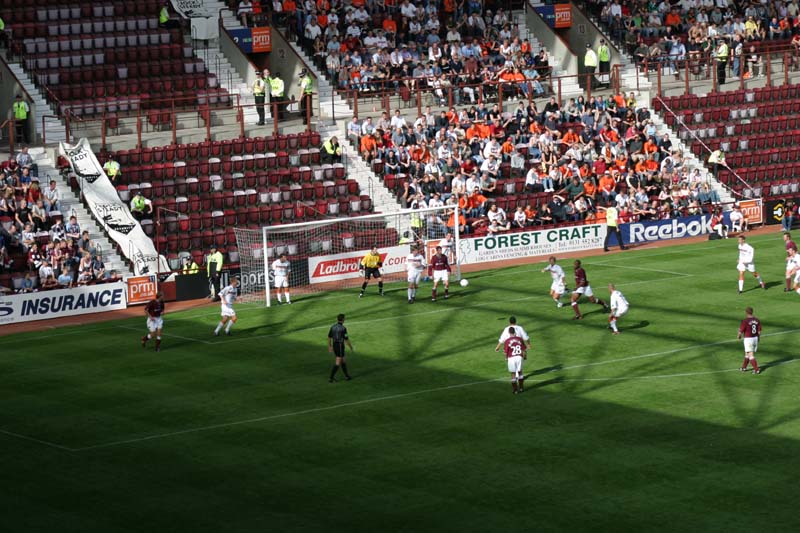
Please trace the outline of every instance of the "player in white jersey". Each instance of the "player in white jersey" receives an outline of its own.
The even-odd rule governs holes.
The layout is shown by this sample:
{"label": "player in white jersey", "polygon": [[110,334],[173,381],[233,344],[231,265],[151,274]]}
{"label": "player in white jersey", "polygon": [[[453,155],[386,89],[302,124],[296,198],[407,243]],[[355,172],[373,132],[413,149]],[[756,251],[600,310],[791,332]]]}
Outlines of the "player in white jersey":
{"label": "player in white jersey", "polygon": [[746,238],[743,234],[738,237],[738,247],[739,253],[737,269],[739,271],[738,286],[738,291],[740,295],[743,290],[745,270],[751,272],[758,281],[762,289],[767,289],[761,277],[757,271],[754,262],[754,248],[750,245],[746,243]]}
{"label": "player in white jersey", "polygon": [[787,260],[787,273],[793,277],[793,290],[799,294],[800,294],[800,253],[793,249],[788,252],[789,256]]}
{"label": "player in white jersey", "polygon": [[447,233],[443,239],[439,241],[439,245],[442,249],[442,253],[447,257],[448,261],[451,265],[455,264],[455,242],[452,233]]}
{"label": "player in white jersey", "polygon": [[214,331],[214,335],[218,336],[223,327],[225,327],[225,334],[231,336],[231,328],[237,320],[237,317],[233,305],[238,295],[238,278],[233,277],[230,281],[230,284],[222,289],[219,293],[221,304],[221,320]]}
{"label": "player in white jersey", "polygon": [[513,328],[516,333],[513,335],[520,337],[524,342],[527,348],[530,349],[531,345],[530,338],[524,328],[518,324],[515,316],[511,316],[509,319],[509,324],[503,331],[500,336],[495,350],[498,351],[512,335],[509,331]]}
{"label": "player in white jersey", "polygon": [[282,288],[287,304],[291,304],[291,300],[289,290],[289,282],[288,282],[290,271],[291,263],[288,261],[286,253],[281,253],[278,259],[277,259],[270,265],[274,275],[274,287],[276,290],[277,299],[279,304],[282,303]]}
{"label": "player in white jersey", "polygon": [[608,288],[610,293],[610,300],[609,304],[610,308],[609,323],[609,327],[615,335],[620,333],[617,326],[617,320],[628,312],[629,308],[629,304],[624,295],[620,291],[615,288],[614,284],[609,284]]}
{"label": "player in white jersey", "polygon": [[556,303],[560,309],[563,305],[559,298],[566,292],[565,278],[565,274],[561,266],[557,265],[555,256],[551,256],[548,260],[549,264],[541,272],[550,272],[552,279],[550,290],[550,295]]}
{"label": "player in white jersey", "polygon": [[424,256],[418,248],[414,247],[411,251],[406,260],[407,266],[408,296],[409,305],[415,301],[416,292],[420,282],[423,273],[427,266]]}

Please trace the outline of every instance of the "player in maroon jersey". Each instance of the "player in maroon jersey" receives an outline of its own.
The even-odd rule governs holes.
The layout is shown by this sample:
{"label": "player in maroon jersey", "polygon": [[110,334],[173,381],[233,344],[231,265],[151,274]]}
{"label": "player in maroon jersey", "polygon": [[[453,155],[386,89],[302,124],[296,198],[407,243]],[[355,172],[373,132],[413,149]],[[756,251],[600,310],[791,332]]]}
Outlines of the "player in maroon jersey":
{"label": "player in maroon jersey", "polygon": [[783,292],[792,292],[792,287],[791,283],[793,268],[793,263],[789,260],[792,255],[791,251],[797,252],[798,250],[797,245],[792,241],[791,236],[789,232],[783,232],[783,239],[785,243],[785,247],[787,254],[786,281],[785,280],[786,286]]}
{"label": "player in maroon jersey", "polygon": [[449,275],[451,268],[447,256],[443,254],[442,247],[437,245],[436,252],[431,259],[428,269],[429,269],[428,275],[433,277],[432,301],[436,302],[437,294],[438,283],[443,282],[444,288],[444,298],[449,299]]}
{"label": "player in maroon jersey", "polygon": [[[527,358],[525,342],[522,338],[517,335],[514,327],[509,327],[508,332],[510,336],[505,341],[503,345],[505,356],[506,356],[508,369],[512,376],[511,380],[513,393],[516,394],[524,392],[524,376],[522,368],[523,360]],[[499,344],[495,351],[499,351]]]}
{"label": "player in maroon jersey", "polygon": [[749,363],[753,365],[753,374],[760,374],[760,370],[755,355],[758,348],[758,343],[761,332],[761,324],[759,319],[753,316],[753,307],[746,307],[746,318],[741,321],[737,338],[743,339],[745,356],[741,369],[742,372],[746,371]]}
{"label": "player in maroon jersey", "polygon": [[163,316],[165,309],[162,291],[158,291],[155,298],[148,303],[145,308],[145,313],[147,317],[147,327],[148,333],[141,338],[142,347],[146,349],[147,341],[151,339],[153,334],[156,334],[155,348],[156,352],[160,352],[160,348],[163,325]]}
{"label": "player in maroon jersey", "polygon": [[595,303],[603,307],[605,312],[608,312],[608,307],[605,302],[601,299],[594,297],[593,292],[590,286],[584,269],[582,268],[580,260],[575,260],[574,265],[575,289],[572,293],[571,298],[571,305],[575,313],[574,319],[577,320],[583,318],[578,306],[578,301],[581,295],[585,295],[591,303]]}

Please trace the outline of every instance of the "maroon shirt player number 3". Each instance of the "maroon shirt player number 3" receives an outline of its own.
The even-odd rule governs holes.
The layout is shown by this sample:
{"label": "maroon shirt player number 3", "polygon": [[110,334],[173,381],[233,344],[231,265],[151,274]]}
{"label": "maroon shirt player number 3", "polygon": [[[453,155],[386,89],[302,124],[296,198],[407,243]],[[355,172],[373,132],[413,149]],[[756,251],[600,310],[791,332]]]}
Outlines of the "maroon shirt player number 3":
{"label": "maroon shirt player number 3", "polygon": [[444,297],[446,300],[449,296],[449,275],[451,268],[447,256],[443,254],[443,250],[441,246],[437,246],[435,254],[431,257],[428,269],[428,275],[433,277],[432,300],[435,302],[437,298],[437,289],[440,282],[444,284]]}
{"label": "maroon shirt player number 3", "polygon": [[740,371],[747,371],[748,364],[752,364],[753,368],[753,374],[760,374],[760,370],[755,355],[757,351],[762,328],[760,320],[754,316],[752,307],[746,307],[746,318],[741,321],[737,338],[743,339],[745,357]]}

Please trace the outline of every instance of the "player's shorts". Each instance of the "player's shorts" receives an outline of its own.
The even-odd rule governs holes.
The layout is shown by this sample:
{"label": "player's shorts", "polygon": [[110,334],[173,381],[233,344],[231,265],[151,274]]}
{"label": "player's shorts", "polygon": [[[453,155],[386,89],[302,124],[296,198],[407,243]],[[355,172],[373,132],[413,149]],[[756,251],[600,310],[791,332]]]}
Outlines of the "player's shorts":
{"label": "player's shorts", "polygon": [[418,271],[410,271],[412,272],[408,272],[407,279],[408,283],[410,284],[419,285],[422,276],[422,272]]}
{"label": "player's shorts", "polygon": [[344,343],[334,342],[333,342],[332,346],[335,357],[345,357],[345,347]]}
{"label": "player's shorts", "polygon": [[744,337],[744,349],[745,353],[753,352],[752,353],[757,352],[758,346],[758,337]]}
{"label": "player's shorts", "polygon": [[235,311],[232,306],[224,305],[224,303],[221,307],[221,316],[224,317],[236,317],[236,315]]}
{"label": "player's shorts", "polygon": [[365,268],[364,273],[364,277],[368,280],[374,277],[375,278],[380,279],[381,277],[380,269],[378,268]]}
{"label": "player's shorts", "polygon": [[737,268],[738,271],[741,272],[749,271],[750,272],[755,272],[756,270],[755,266],[753,262],[749,262],[751,263],[738,263]]}
{"label": "player's shorts", "polygon": [[591,297],[593,296],[593,292],[590,286],[588,285],[587,285],[583,287],[578,287],[572,292],[575,294],[584,295],[587,297]]}
{"label": "player's shorts", "polygon": [[795,273],[793,282],[796,283],[800,283],[800,269],[799,271]]}
{"label": "player's shorts", "polygon": [[276,276],[274,280],[274,287],[277,288],[288,288],[289,286],[288,282],[288,278],[285,276]]}
{"label": "player's shorts", "polygon": [[158,330],[163,328],[163,317],[148,317],[147,322],[147,328],[149,332],[154,332]]}
{"label": "player's shorts", "polygon": [[563,294],[565,291],[565,287],[564,283],[554,281],[551,285],[550,290],[550,291],[555,293],[558,294]]}
{"label": "player's shorts", "polygon": [[508,371],[513,373],[517,373],[522,371],[523,357],[521,356],[514,356],[507,359]]}
{"label": "player's shorts", "polygon": [[629,311],[629,307],[620,307],[622,308],[618,308],[614,314],[614,317],[618,318],[624,316]]}
{"label": "player's shorts", "polygon": [[446,270],[433,270],[433,282],[449,282],[449,272]]}

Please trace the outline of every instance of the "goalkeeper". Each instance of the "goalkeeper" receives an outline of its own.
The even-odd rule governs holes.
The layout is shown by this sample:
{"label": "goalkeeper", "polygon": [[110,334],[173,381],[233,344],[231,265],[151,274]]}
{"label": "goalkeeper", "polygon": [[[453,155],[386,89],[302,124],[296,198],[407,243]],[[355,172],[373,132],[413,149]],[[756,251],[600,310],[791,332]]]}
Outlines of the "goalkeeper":
{"label": "goalkeeper", "polygon": [[370,279],[374,277],[378,282],[379,295],[383,296],[383,283],[380,271],[382,265],[382,261],[377,246],[373,246],[371,250],[361,259],[359,267],[363,274],[364,278],[359,296],[359,298],[363,297]]}

